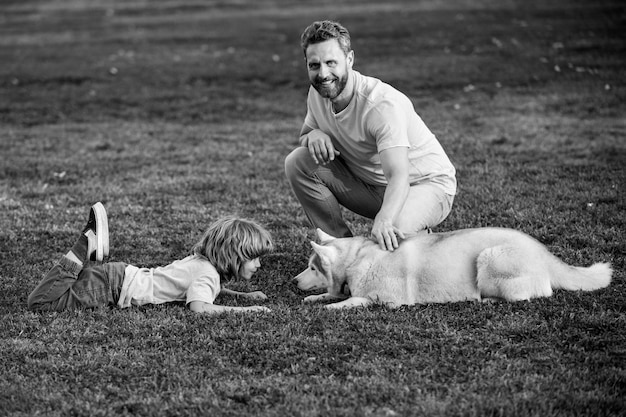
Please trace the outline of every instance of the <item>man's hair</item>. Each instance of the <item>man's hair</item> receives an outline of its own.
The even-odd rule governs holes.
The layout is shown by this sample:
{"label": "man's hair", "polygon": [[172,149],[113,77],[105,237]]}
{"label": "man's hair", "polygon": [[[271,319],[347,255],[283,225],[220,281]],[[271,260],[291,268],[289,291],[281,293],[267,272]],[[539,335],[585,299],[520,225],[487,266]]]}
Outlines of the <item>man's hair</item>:
{"label": "man's hair", "polygon": [[211,224],[202,237],[193,247],[192,253],[205,257],[216,269],[222,279],[240,278],[240,271],[242,266],[246,261],[250,261],[267,254],[273,250],[273,243],[270,233],[265,229],[253,221],[232,216],[226,216]]}
{"label": "man's hair", "polygon": [[338,42],[340,47],[346,55],[351,51],[351,44],[350,35],[347,29],[338,22],[327,20],[314,22],[305,29],[301,36],[301,47],[306,58],[306,51],[309,45],[323,42],[329,40],[336,39]]}

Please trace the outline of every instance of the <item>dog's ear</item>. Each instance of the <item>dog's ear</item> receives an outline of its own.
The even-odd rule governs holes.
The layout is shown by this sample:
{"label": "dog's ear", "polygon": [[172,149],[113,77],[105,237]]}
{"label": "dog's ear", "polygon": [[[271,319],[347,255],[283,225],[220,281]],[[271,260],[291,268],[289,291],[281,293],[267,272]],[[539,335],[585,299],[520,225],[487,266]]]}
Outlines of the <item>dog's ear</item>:
{"label": "dog's ear", "polygon": [[332,262],[336,257],[337,251],[335,247],[329,246],[324,246],[311,241],[312,248],[321,259],[326,262]]}
{"label": "dog's ear", "polygon": [[319,228],[316,229],[316,230],[318,237],[321,243],[325,243],[336,239],[336,238],[326,233]]}

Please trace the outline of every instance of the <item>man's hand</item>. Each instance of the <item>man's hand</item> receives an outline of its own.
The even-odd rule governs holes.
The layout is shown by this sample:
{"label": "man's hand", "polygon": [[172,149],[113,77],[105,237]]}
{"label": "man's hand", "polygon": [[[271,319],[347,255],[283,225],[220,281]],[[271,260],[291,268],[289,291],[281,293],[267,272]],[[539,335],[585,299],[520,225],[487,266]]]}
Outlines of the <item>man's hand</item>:
{"label": "man's hand", "polygon": [[309,152],[315,163],[325,165],[331,161],[333,161],[340,153],[335,149],[330,137],[325,133],[317,129],[307,133],[307,145]]}
{"label": "man's hand", "polygon": [[374,222],[371,232],[371,236],[379,245],[382,250],[386,250],[393,251],[398,248],[399,244],[398,238],[404,239],[404,234],[400,230],[393,226],[391,220],[381,219],[377,217]]}

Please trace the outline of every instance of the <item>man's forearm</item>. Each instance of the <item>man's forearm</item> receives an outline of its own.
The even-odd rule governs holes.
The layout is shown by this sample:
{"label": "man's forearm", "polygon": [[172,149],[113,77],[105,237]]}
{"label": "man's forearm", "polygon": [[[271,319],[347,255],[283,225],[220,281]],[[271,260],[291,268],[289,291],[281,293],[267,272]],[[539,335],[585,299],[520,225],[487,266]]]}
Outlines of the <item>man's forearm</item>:
{"label": "man's forearm", "polygon": [[406,201],[409,191],[409,186],[408,179],[404,180],[400,179],[396,180],[392,179],[389,183],[385,191],[382,204],[377,216],[382,220],[386,219],[393,222],[401,211]]}

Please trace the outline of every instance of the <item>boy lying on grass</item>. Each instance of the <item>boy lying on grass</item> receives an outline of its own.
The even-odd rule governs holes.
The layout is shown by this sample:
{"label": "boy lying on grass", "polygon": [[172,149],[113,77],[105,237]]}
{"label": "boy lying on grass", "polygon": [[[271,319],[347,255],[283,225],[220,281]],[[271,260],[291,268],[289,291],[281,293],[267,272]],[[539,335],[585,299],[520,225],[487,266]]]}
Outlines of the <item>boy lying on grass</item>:
{"label": "boy lying on grass", "polygon": [[255,300],[266,300],[266,295],[260,291],[245,293],[221,288],[220,280],[233,278],[249,280],[260,266],[259,258],[273,251],[273,243],[269,232],[259,225],[249,220],[233,217],[225,217],[210,225],[199,242],[192,249],[192,254],[165,266],[153,268],[141,268],[121,262],[102,263],[109,253],[108,219],[104,206],[99,202],[91,207],[88,223],[71,250],[61,257],[30,295],[28,299],[28,309],[35,311],[55,311],[113,305],[124,308],[134,305],[157,304],[183,301],[194,312],[218,313],[230,311],[239,312],[271,311],[265,306],[232,307],[212,304],[219,293],[242,296]]}

